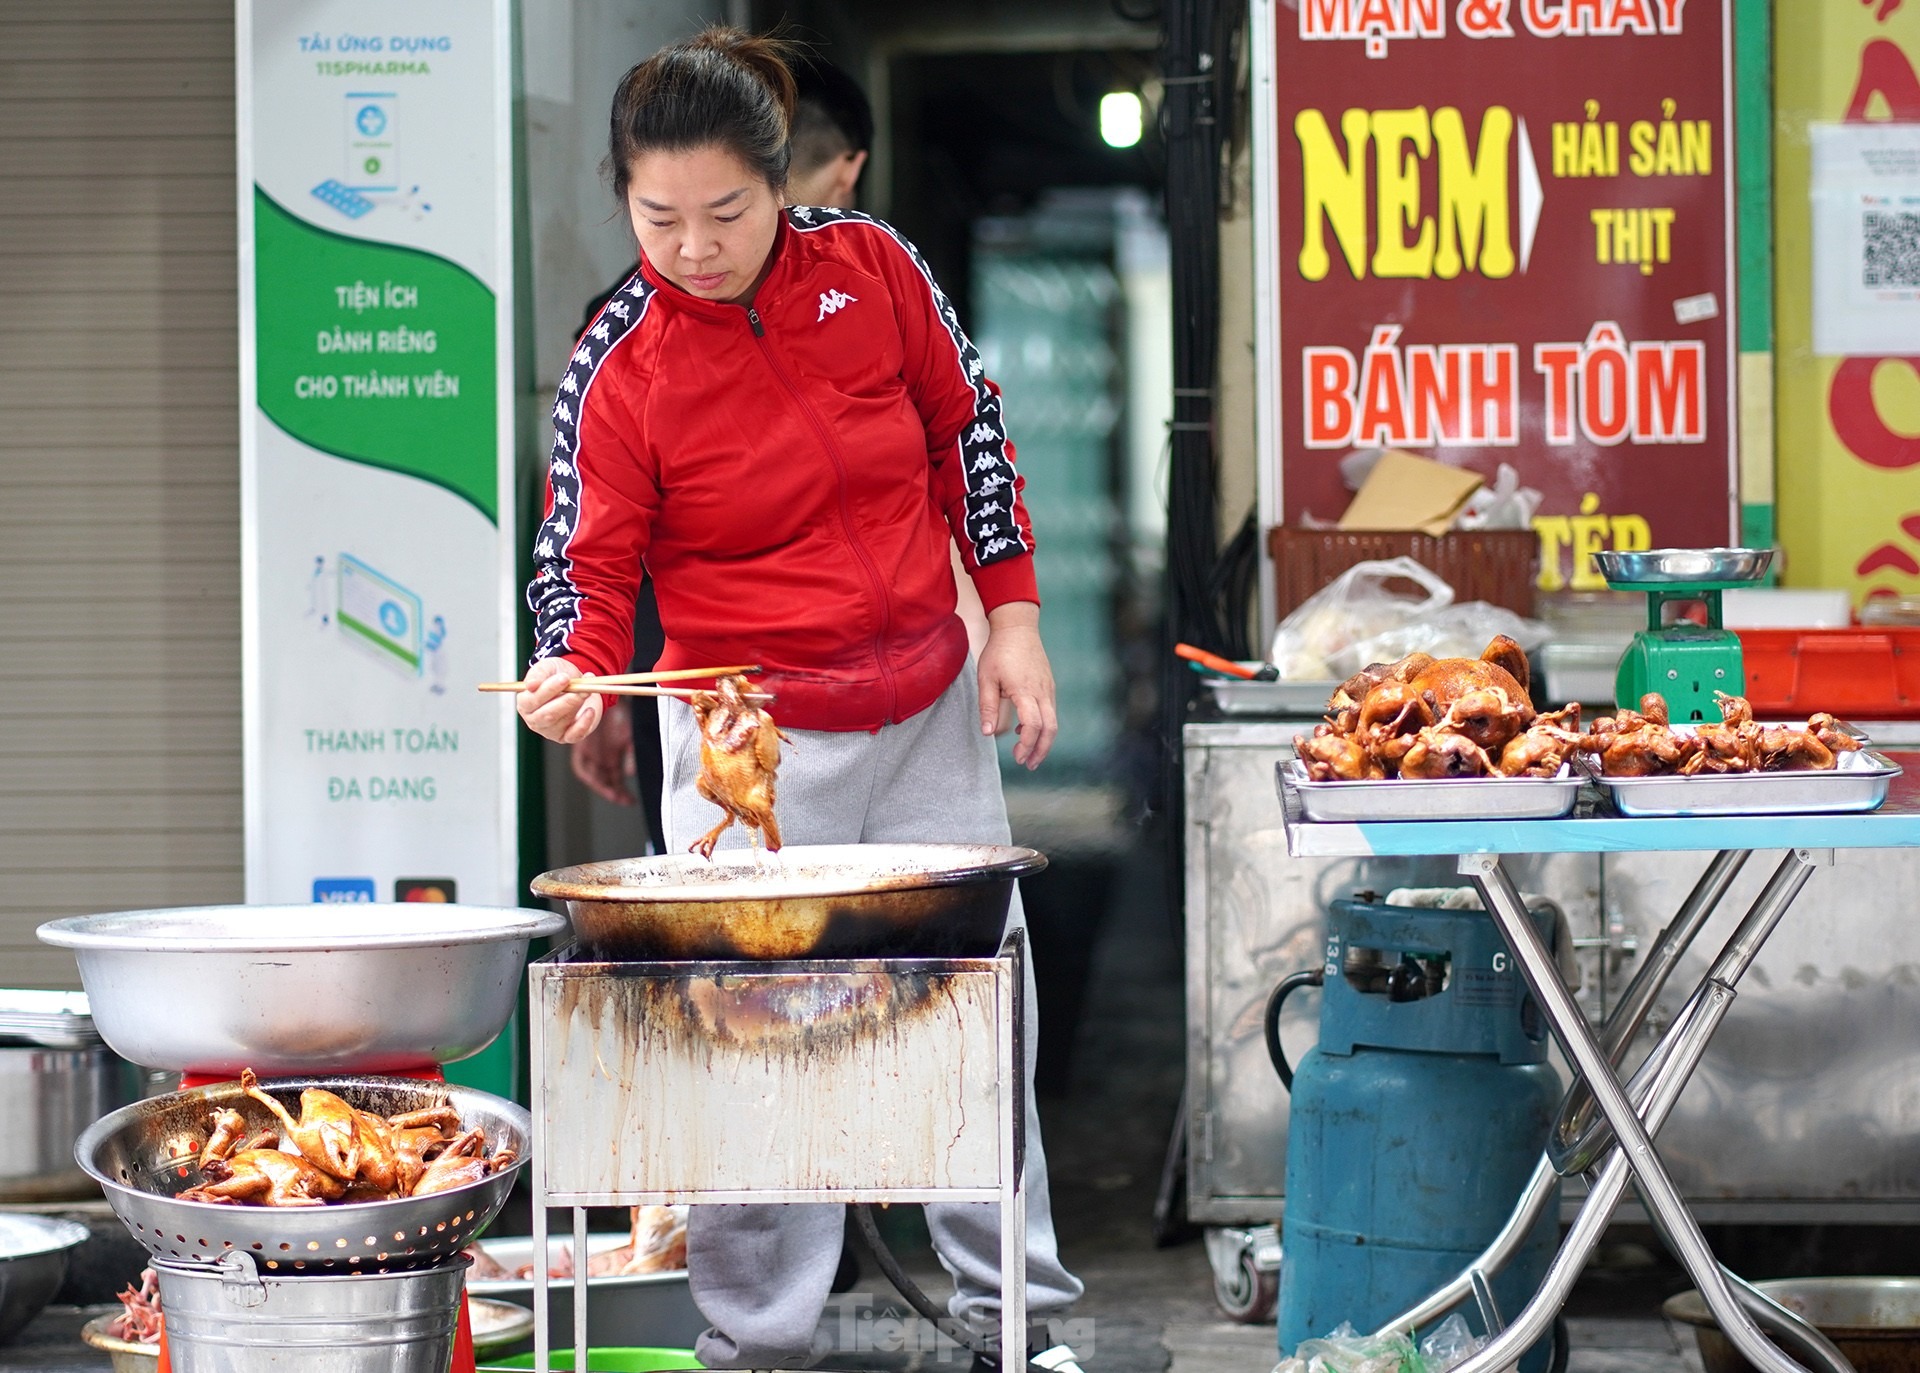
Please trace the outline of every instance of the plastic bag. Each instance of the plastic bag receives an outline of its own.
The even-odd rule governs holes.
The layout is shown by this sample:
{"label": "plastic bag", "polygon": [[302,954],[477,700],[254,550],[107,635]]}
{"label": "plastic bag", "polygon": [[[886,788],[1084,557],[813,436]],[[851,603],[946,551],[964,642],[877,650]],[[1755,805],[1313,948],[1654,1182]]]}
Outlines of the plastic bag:
{"label": "plastic bag", "polygon": [[1528,529],[1543,498],[1541,491],[1520,486],[1517,472],[1510,464],[1502,463],[1498,467],[1496,481],[1490,486],[1483,486],[1469,497],[1455,521],[1455,527],[1464,530],[1487,529]]}
{"label": "plastic bag", "polygon": [[1494,637],[1506,634],[1529,653],[1546,642],[1552,627],[1491,603],[1476,601],[1439,607],[1352,643],[1327,656],[1332,677],[1343,679],[1372,663],[1395,662],[1413,652],[1425,652],[1434,657],[1478,657]]}
{"label": "plastic bag", "polygon": [[[1297,607],[1276,628],[1270,659],[1285,680],[1343,679],[1376,658],[1362,658],[1355,666],[1342,668],[1334,664],[1351,645],[1373,639],[1393,628],[1452,605],[1453,587],[1411,557],[1359,562]],[[1410,581],[1425,589],[1425,594],[1411,596],[1389,589],[1387,582]]]}
{"label": "plastic bag", "polygon": [[1419,1348],[1426,1373],[1441,1373],[1478,1351],[1487,1343],[1485,1337],[1473,1334],[1464,1318],[1458,1311],[1447,1317],[1432,1333],[1420,1342]]}
{"label": "plastic bag", "polygon": [[1274,1373],[1423,1373],[1421,1355],[1406,1334],[1360,1336],[1349,1322],[1343,1324],[1326,1337],[1303,1341],[1291,1356],[1282,1360],[1275,1366]]}

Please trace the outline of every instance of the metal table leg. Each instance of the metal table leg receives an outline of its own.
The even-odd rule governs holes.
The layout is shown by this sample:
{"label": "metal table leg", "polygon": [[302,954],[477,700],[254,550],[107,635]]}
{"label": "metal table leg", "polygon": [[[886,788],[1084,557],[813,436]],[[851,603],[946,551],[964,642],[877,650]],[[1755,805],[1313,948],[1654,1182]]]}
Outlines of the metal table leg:
{"label": "metal table leg", "polygon": [[[1657,1154],[1646,1127],[1560,978],[1554,960],[1528,919],[1524,904],[1497,855],[1464,855],[1459,869],[1471,878],[1513,952],[1523,974],[1564,1052],[1594,1095],[1600,1112],[1617,1135],[1622,1156],[1632,1171],[1650,1216],[1668,1233],[1678,1257],[1694,1279],[1721,1329],[1762,1373],[1806,1373],[1767,1339],[1729,1288],[1718,1263]],[[1734,943],[1745,948],[1742,959],[1731,945],[1708,978],[1732,997],[1731,987],[1717,976],[1730,959],[1743,971],[1810,875],[1812,858],[1797,850],[1769,884]]]}
{"label": "metal table leg", "polygon": [[[1603,1140],[1587,1154],[1593,1096],[1578,1080],[1567,1091],[1550,1143],[1509,1219],[1485,1250],[1447,1285],[1381,1327],[1379,1333],[1414,1330],[1441,1317],[1472,1294],[1472,1271],[1499,1272],[1513,1258],[1554,1196],[1557,1178],[1589,1171],[1611,1139]],[[1618,1064],[1674,970],[1750,856],[1748,851],[1728,851],[1716,854],[1672,920],[1667,923],[1598,1035],[1611,1063]],[[1571,1168],[1554,1150],[1564,1143],[1569,1151],[1580,1147],[1583,1161]]]}

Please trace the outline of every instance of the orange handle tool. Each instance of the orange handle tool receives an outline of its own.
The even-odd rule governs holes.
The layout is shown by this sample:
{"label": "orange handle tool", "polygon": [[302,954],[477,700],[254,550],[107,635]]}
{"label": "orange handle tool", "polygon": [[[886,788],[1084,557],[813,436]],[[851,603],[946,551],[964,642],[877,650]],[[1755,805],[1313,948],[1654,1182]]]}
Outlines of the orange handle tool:
{"label": "orange handle tool", "polygon": [[1251,680],[1257,676],[1256,671],[1233,661],[1186,643],[1176,643],[1175,648],[1176,656],[1197,663],[1204,667],[1233,677]]}

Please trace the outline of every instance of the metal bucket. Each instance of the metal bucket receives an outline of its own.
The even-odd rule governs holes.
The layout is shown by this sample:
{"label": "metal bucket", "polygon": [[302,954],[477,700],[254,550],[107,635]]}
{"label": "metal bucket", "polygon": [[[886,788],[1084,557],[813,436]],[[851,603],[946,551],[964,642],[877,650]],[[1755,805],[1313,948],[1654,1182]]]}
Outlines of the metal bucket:
{"label": "metal bucket", "polygon": [[463,1256],[436,1268],[401,1273],[283,1277],[261,1274],[248,1254],[233,1251],[206,1265],[156,1260],[171,1367],[180,1373],[448,1373],[468,1259]]}

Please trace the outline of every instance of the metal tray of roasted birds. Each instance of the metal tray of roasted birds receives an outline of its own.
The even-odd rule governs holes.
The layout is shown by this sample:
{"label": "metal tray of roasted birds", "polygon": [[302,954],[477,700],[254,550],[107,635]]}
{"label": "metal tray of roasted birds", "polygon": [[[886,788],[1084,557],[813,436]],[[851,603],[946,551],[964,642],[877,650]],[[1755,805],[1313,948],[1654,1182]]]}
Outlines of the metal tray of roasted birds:
{"label": "metal tray of roasted birds", "polygon": [[1551,777],[1496,776],[1419,779],[1408,778],[1313,781],[1304,762],[1295,757],[1276,765],[1284,803],[1287,790],[1297,794],[1303,818],[1315,822],[1356,823],[1408,821],[1554,819],[1569,815],[1586,778],[1567,763]]}
{"label": "metal tray of roasted birds", "polygon": [[[1605,776],[1590,755],[1580,755],[1579,766],[1611,801],[1618,814],[1631,817],[1681,817],[1865,812],[1877,809],[1886,799],[1892,779],[1903,770],[1889,758],[1871,747],[1837,753],[1832,768],[1782,771],[1702,772],[1693,775]],[[1688,725],[1675,725],[1672,732],[1681,736],[1692,732]]]}

